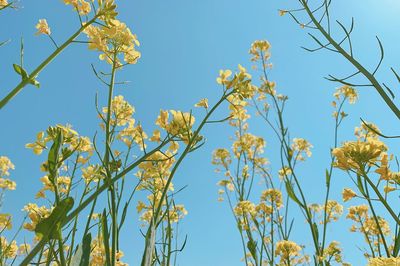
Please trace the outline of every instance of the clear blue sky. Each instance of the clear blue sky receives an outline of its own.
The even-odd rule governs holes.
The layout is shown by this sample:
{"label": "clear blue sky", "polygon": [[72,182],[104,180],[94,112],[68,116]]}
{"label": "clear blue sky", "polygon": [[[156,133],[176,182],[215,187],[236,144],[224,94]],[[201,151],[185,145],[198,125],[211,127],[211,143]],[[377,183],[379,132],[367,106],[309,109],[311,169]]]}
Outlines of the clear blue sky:
{"label": "clear blue sky", "polygon": [[[248,49],[255,39],[268,39],[272,46],[272,62],[275,66],[270,77],[278,83],[278,89],[289,95],[287,118],[293,137],[304,137],[314,145],[314,156],[301,167],[302,179],[310,202],[321,200],[324,181],[324,172],[329,163],[329,148],[332,143],[333,123],[330,104],[335,85],[323,79],[328,73],[345,74],[351,69],[341,57],[325,52],[310,55],[299,47],[311,43],[306,31],[294,24],[288,16],[279,17],[277,9],[296,7],[296,0],[275,1],[257,0],[168,0],[124,1],[119,1],[120,20],[125,21],[140,40],[142,57],[137,65],[128,67],[120,73],[120,79],[133,81],[128,85],[117,89],[136,107],[136,117],[150,134],[154,128],[153,124],[160,109],[188,110],[200,99],[206,97],[212,102],[217,99],[220,89],[215,82],[219,69],[236,68],[238,62],[250,68]],[[0,155],[9,156],[16,166],[11,176],[17,183],[17,190],[6,194],[3,212],[15,213],[15,223],[24,216],[19,210],[28,202],[32,201],[41,184],[39,166],[45,158],[35,156],[23,146],[34,139],[37,132],[57,123],[70,123],[83,135],[92,136],[99,127],[93,100],[97,91],[103,103],[107,92],[93,76],[89,63],[104,67],[97,59],[98,53],[88,51],[86,45],[73,45],[63,52],[38,78],[42,88],[27,87],[7,107],[0,111]],[[188,242],[185,250],[179,257],[179,265],[204,266],[221,266],[240,265],[241,251],[239,236],[226,203],[218,203],[216,183],[219,179],[210,163],[212,151],[219,146],[230,147],[228,137],[233,132],[226,126],[212,125],[205,130],[206,145],[186,160],[175,179],[175,187],[189,186],[176,199],[185,204],[190,214],[183,220],[181,235],[188,234]],[[12,71],[12,64],[19,62],[19,40],[22,35],[25,41],[25,66],[31,70],[41,62],[53,47],[47,38],[34,36],[37,19],[46,18],[57,41],[62,42],[78,26],[76,15],[60,1],[49,0],[33,1],[20,0],[18,11],[8,10],[0,15],[0,40],[11,39],[11,43],[0,49],[0,97],[16,85],[19,77]],[[351,1],[335,0],[331,14],[349,25],[352,15],[356,19],[355,44],[356,56],[372,68],[379,56],[375,35],[380,36],[386,49],[386,58],[383,70],[378,76],[390,84],[396,84],[388,69],[391,65],[400,71],[398,44],[400,40],[398,33],[400,6],[397,0],[355,0]],[[359,117],[376,122],[386,134],[399,134],[396,120],[372,89],[362,89],[359,104],[346,108],[351,114],[339,136],[340,140],[352,138],[353,127],[359,125]],[[349,222],[343,220],[329,229],[329,237],[344,243],[346,261],[359,265],[363,263],[362,254],[355,245],[364,245],[361,240],[348,232]],[[126,262],[136,265],[144,243],[137,228],[137,215],[132,205],[121,247],[126,255]],[[272,134],[259,119],[252,119],[251,126],[253,133],[265,136],[267,141],[266,155],[272,163],[271,170],[278,171],[278,151]],[[303,244],[312,245],[303,217],[298,216],[294,238]],[[333,198],[340,198],[340,190],[351,183],[345,175],[335,172]]]}

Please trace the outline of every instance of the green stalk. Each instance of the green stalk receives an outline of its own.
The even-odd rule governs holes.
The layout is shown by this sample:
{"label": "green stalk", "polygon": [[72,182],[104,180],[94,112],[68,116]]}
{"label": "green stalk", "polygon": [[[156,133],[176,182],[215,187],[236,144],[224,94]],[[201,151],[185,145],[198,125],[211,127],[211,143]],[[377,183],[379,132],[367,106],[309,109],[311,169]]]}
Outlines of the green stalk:
{"label": "green stalk", "polygon": [[[112,113],[111,107],[114,88],[116,70],[117,70],[116,66],[117,58],[117,51],[114,51],[113,58],[113,63],[112,67],[111,78],[109,86],[108,103],[108,108],[106,124],[106,141],[105,146],[104,165],[107,170],[107,178],[105,182],[108,183],[112,179],[111,175],[109,162],[111,150],[111,139],[110,126]],[[116,238],[117,230],[117,220],[116,213],[117,215],[116,204],[116,199],[114,185],[110,185],[109,190],[111,198],[111,217],[112,221],[111,228],[111,265],[115,265],[116,253],[116,242],[117,236]]]}
{"label": "green stalk", "polygon": [[[73,219],[92,202],[97,199],[98,196],[106,190],[112,185],[126,175],[144,161],[150,156],[163,147],[169,142],[169,138],[167,141],[163,141],[159,146],[147,153],[137,161],[133,163],[120,173],[117,175],[107,183],[105,183],[101,186],[81,204],[67,216],[65,220],[62,224],[62,226],[66,225]],[[42,239],[31,251],[24,259],[21,263],[21,266],[27,266],[31,261],[47,242],[44,236]]]}
{"label": "green stalk", "polygon": [[34,70],[29,74],[27,78],[24,79],[10,92],[0,101],[0,110],[13,98],[27,85],[36,78],[39,73],[68,46],[90,25],[95,22],[97,18],[101,15],[101,13],[97,14],[90,20],[85,24],[80,27],[73,35],[60,46],[51,54]]}
{"label": "green stalk", "polygon": [[305,0],[301,0],[302,5],[306,11],[308,15],[314,24],[321,33],[336,50],[341,54],[359,71],[368,79],[382,98],[399,120],[400,118],[400,111],[390,98],[382,87],[376,79],[373,74],[372,74],[364,67],[351,55],[344,50],[331,36],[322,26],[317,20],[313,14]]}
{"label": "green stalk", "polygon": [[211,109],[207,114],[191,138],[182,154],[178,159],[170,174],[166,183],[160,199],[160,204],[158,205],[152,220],[150,224],[146,234],[146,238],[145,242],[146,242],[141,265],[144,266],[150,266],[144,264],[146,260],[147,248],[148,250],[150,242],[150,238],[151,228],[155,225],[152,223],[156,223],[162,207],[162,203],[166,196],[168,189],[177,170],[183,160],[190,151],[192,147],[192,145],[199,135],[200,132],[210,117],[218,107],[220,105],[224,102],[226,98],[234,92],[234,91],[229,92],[231,93],[225,94],[221,98]]}

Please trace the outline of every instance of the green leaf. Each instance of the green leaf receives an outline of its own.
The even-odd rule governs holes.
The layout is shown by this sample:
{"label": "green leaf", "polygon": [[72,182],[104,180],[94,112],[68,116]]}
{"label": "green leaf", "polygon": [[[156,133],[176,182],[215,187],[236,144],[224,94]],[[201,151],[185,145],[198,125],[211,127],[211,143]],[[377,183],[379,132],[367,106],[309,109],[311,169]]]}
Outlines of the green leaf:
{"label": "green leaf", "polygon": [[365,195],[365,191],[363,185],[361,177],[358,173],[357,176],[357,186],[360,191],[363,195]]}
{"label": "green leaf", "polygon": [[57,135],[52,145],[48,154],[48,166],[50,175],[49,176],[49,180],[53,182],[58,168],[59,158],[59,154],[63,141],[63,135],[62,130],[58,129]]}
{"label": "green leaf", "polygon": [[330,176],[328,169],[326,169],[326,186],[329,187],[331,178],[331,174]]}
{"label": "green leaf", "polygon": [[305,208],[305,207],[300,201],[295,194],[293,188],[290,183],[289,181],[285,181],[286,190],[288,194],[288,196],[300,206],[303,208]]}
{"label": "green leaf", "polygon": [[48,239],[57,239],[60,232],[62,228],[62,224],[66,217],[68,212],[71,210],[74,204],[74,201],[72,197],[68,197],[68,198],[61,200],[57,206],[53,210],[51,214],[46,218],[42,220],[36,225],[35,232],[37,234]]}
{"label": "green leaf", "polygon": [[110,249],[109,244],[109,235],[107,221],[106,210],[104,209],[102,217],[102,224],[103,242],[104,246],[106,255],[106,265],[111,265]]}
{"label": "green leaf", "polygon": [[24,69],[20,66],[16,64],[13,64],[13,67],[16,73],[20,75],[22,79],[23,80],[27,79],[29,77],[28,74],[25,69]]}
{"label": "green leaf", "polygon": [[91,240],[92,238],[90,233],[88,234],[86,234],[83,240],[82,247],[82,251],[83,251],[79,266],[89,266],[90,255],[91,251]]}
{"label": "green leaf", "polygon": [[314,222],[312,225],[313,230],[316,236],[317,240],[319,239],[319,232],[317,224]]}
{"label": "green leaf", "polygon": [[29,81],[29,84],[33,85],[38,88],[40,88],[40,83],[35,79],[31,78]]}
{"label": "green leaf", "polygon": [[126,202],[122,213],[120,224],[119,226],[119,230],[121,230],[123,224],[124,224],[127,212],[128,204],[128,202]]}
{"label": "green leaf", "polygon": [[249,240],[247,243],[247,247],[253,258],[256,259],[257,257],[257,243],[253,240]]}

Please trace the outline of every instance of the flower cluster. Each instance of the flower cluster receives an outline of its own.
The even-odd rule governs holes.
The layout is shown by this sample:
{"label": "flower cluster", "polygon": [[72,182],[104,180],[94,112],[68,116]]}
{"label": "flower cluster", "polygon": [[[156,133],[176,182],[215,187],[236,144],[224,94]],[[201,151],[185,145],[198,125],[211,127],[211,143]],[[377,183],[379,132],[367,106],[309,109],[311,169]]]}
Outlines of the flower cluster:
{"label": "flower cluster", "polygon": [[101,52],[99,57],[101,60],[105,60],[110,64],[114,64],[117,66],[122,66],[122,63],[118,60],[118,55],[122,54],[124,62],[128,64],[136,64],[138,59],[140,58],[140,54],[135,47],[140,45],[136,35],[132,34],[130,30],[125,23],[120,22],[119,20],[114,19],[107,22],[107,25],[101,26],[97,26],[89,25],[84,32],[89,39],[89,49]]}
{"label": "flower cluster", "polygon": [[265,40],[258,40],[254,42],[253,42],[249,51],[249,53],[253,56],[251,59],[251,61],[258,61],[262,58],[265,62],[266,61],[270,58],[269,48],[271,47],[269,42]]}
{"label": "flower cluster", "polygon": [[311,157],[312,153],[310,149],[314,147],[306,140],[302,138],[294,138],[291,147],[292,151],[295,153],[294,156],[295,160],[304,161],[305,159],[305,154],[307,157]]}
{"label": "flower cluster", "polygon": [[3,190],[15,190],[16,188],[16,183],[7,177],[10,175],[9,170],[13,170],[15,167],[8,157],[4,156],[0,156],[0,188]]}
{"label": "flower cluster", "polygon": [[365,168],[367,165],[371,165],[376,162],[385,151],[387,151],[387,148],[385,144],[379,140],[372,138],[367,138],[366,141],[349,141],[342,144],[342,146],[333,150],[332,153],[335,158],[334,166],[341,169],[346,171],[350,170],[358,172]]}
{"label": "flower cluster", "polygon": [[0,0],[0,8],[7,6],[9,4],[7,0]]}
{"label": "flower cluster", "polygon": [[91,9],[91,7],[90,2],[83,0],[63,0],[66,5],[70,5],[81,15],[86,15],[90,13]]}
{"label": "flower cluster", "polygon": [[[99,235],[98,237],[93,240],[92,241],[91,246],[90,261],[89,265],[92,266],[101,266],[106,265],[106,251],[102,235]],[[123,251],[118,250],[115,255],[116,259],[115,265],[118,266],[128,266],[128,264],[121,261],[121,259],[124,255]]]}
{"label": "flower cluster", "polygon": [[383,218],[379,216],[374,217],[369,215],[368,210],[369,212],[369,207],[366,205],[361,205],[357,206],[351,206],[348,210],[348,215],[345,217],[355,222],[351,228],[351,232],[358,232],[362,233],[365,238],[366,242],[373,244],[378,249],[381,243],[382,245],[381,232],[386,236],[390,234],[390,230],[389,223]]}
{"label": "flower cluster", "polygon": [[48,209],[47,207],[43,206],[39,207],[38,205],[33,203],[28,203],[30,204],[25,205],[23,209],[23,211],[27,212],[28,216],[31,221],[26,223],[24,223],[23,227],[28,230],[30,231],[34,231],[36,227],[37,224],[42,220],[48,217],[51,213],[52,209]]}
{"label": "flower cluster", "polygon": [[[161,110],[159,116],[157,117],[156,124],[157,125],[164,130],[173,137],[177,138],[183,141],[188,144],[191,139],[193,135],[192,128],[195,122],[195,117],[191,113],[172,110],[168,111]],[[169,114],[173,115],[171,120]]]}
{"label": "flower cluster", "polygon": [[382,257],[377,257],[369,259],[368,264],[367,266],[393,266],[400,265],[400,257],[392,257],[388,258]]}
{"label": "flower cluster", "polygon": [[292,241],[288,240],[281,240],[276,244],[275,255],[275,256],[280,257],[279,266],[299,265],[300,264],[306,263],[309,259],[308,257],[304,256],[300,253],[302,251],[302,247],[300,246],[296,243]]}

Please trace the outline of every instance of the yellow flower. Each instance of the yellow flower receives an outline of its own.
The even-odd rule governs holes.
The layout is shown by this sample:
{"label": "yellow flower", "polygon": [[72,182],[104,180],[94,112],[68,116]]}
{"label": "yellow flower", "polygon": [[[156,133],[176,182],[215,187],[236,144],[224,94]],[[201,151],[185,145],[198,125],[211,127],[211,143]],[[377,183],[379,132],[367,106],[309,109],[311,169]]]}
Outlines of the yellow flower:
{"label": "yellow flower", "polygon": [[206,98],[201,99],[197,104],[196,102],[195,107],[202,107],[206,109],[208,108],[208,99]]}
{"label": "yellow flower", "polygon": [[31,221],[30,223],[24,223],[23,227],[28,230],[30,231],[34,231],[36,227],[36,226],[42,219],[47,218],[50,214],[52,210],[47,208],[44,206],[39,207],[38,205],[33,203],[28,203],[30,204],[25,205],[22,211],[26,211]]}
{"label": "yellow flower", "polygon": [[357,171],[361,170],[361,168],[376,162],[383,152],[387,151],[387,148],[385,144],[379,140],[368,137],[366,141],[353,141],[345,142],[341,147],[333,149],[332,153],[335,158],[334,166],[343,170],[352,170]]}
{"label": "yellow flower", "polygon": [[287,12],[286,10],[279,10],[279,14],[280,16],[284,16]]}
{"label": "yellow flower", "polygon": [[368,217],[368,211],[369,209],[367,205],[360,205],[358,206],[352,206],[349,208],[348,209],[349,211],[347,216],[345,217],[352,220],[358,222],[362,219]]}
{"label": "yellow flower", "polygon": [[348,99],[350,104],[354,104],[357,100],[358,98],[358,94],[356,90],[352,87],[347,85],[345,85],[335,90],[334,96],[338,101],[342,95],[343,98],[344,96],[344,99]]}
{"label": "yellow flower", "polygon": [[305,160],[304,156],[301,154],[305,153],[307,157],[311,157],[312,153],[310,149],[314,147],[306,140],[302,138],[294,138],[291,146],[292,150],[296,151],[297,153],[295,159],[298,160]]}
{"label": "yellow flower", "polygon": [[278,209],[282,207],[283,207],[283,205],[282,194],[280,190],[276,189],[268,189],[263,191],[261,197],[261,201],[266,201],[270,203],[275,205]]}
{"label": "yellow flower", "polygon": [[11,215],[9,214],[0,214],[0,231],[2,231],[6,229],[8,230],[12,229]]}
{"label": "yellow flower", "polygon": [[235,215],[238,216],[247,216],[248,214],[252,216],[255,216],[256,214],[256,208],[255,204],[251,202],[246,200],[247,201],[239,201],[235,207],[234,210]]}
{"label": "yellow flower", "polygon": [[98,165],[89,165],[88,167],[84,168],[82,168],[82,177],[85,181],[86,185],[87,184],[93,181],[93,182],[97,182],[100,180],[104,179],[104,175],[102,171],[102,168]]}
{"label": "yellow flower", "polygon": [[38,35],[42,34],[49,35],[51,34],[51,31],[49,27],[46,19],[40,19],[36,26],[36,28],[38,31],[37,30],[36,35]]}
{"label": "yellow flower", "polygon": [[384,186],[384,191],[385,193],[389,193],[394,191],[397,189],[395,187],[389,186]]}
{"label": "yellow flower", "polygon": [[219,77],[216,79],[218,84],[224,85],[228,84],[229,80],[228,80],[231,75],[232,75],[232,71],[230,70],[220,70],[219,73]]}
{"label": "yellow flower", "polygon": [[2,258],[13,259],[17,256],[18,247],[15,240],[13,240],[10,244],[5,237],[1,236],[0,239],[0,248],[2,252]]}
{"label": "yellow flower", "polygon": [[0,156],[0,177],[9,176],[9,172],[10,168],[11,170],[15,169],[15,167],[14,165],[8,157],[4,156]]}
{"label": "yellow flower", "polygon": [[[133,120],[132,116],[135,112],[135,108],[126,101],[122,95],[118,95],[113,98],[111,102],[111,119],[110,124],[112,125],[123,126],[127,124]],[[103,107],[103,114],[101,118],[106,119],[108,111],[108,107]]]}
{"label": "yellow flower", "polygon": [[6,0],[0,0],[0,8],[8,5],[8,1]]}
{"label": "yellow flower", "polygon": [[336,201],[332,200],[328,200],[326,207],[323,208],[326,209],[327,215],[327,222],[337,221],[342,214],[343,212],[343,206],[341,205]]}
{"label": "yellow flower", "polygon": [[264,40],[256,40],[256,41],[252,43],[251,48],[249,52],[253,57],[252,56],[251,61],[258,61],[260,58],[264,60],[268,60],[270,56],[269,50],[270,48],[270,44],[268,41]]}
{"label": "yellow flower", "polygon": [[106,22],[107,25],[101,26],[97,26],[89,25],[84,32],[89,39],[89,49],[98,51],[103,53],[99,56],[101,60],[106,60],[108,63],[113,64],[115,58],[117,67],[122,65],[115,56],[117,54],[122,54],[125,62],[128,64],[135,64],[141,55],[134,47],[141,45],[137,39],[136,35],[132,34],[126,24],[114,19],[107,21]]}
{"label": "yellow flower", "polygon": [[[300,252],[302,249],[298,244],[292,241],[286,240],[282,240],[276,243],[275,256],[280,256],[280,264],[278,265],[296,265],[297,263],[293,261],[295,257],[301,256]],[[288,264],[289,260],[292,263]]]}
{"label": "yellow flower", "polygon": [[367,266],[395,266],[400,265],[400,257],[394,258],[395,257],[387,258],[381,257],[377,257],[375,258],[371,258],[369,261]]}
{"label": "yellow flower", "polygon": [[24,243],[25,244],[21,244],[18,248],[18,255],[25,256],[23,255],[27,255],[30,252],[31,248],[30,244]]}
{"label": "yellow flower", "polygon": [[169,115],[168,111],[165,111],[161,110],[159,115],[156,121],[156,124],[165,130],[171,135],[179,138],[188,144],[189,139],[193,134],[191,130],[195,122],[195,118],[191,113],[172,110],[169,111],[172,115],[171,121],[169,121]]}
{"label": "yellow flower", "polygon": [[228,165],[232,162],[230,153],[227,149],[223,149],[222,148],[214,150],[212,164],[217,165],[221,165],[226,168],[228,168]]}
{"label": "yellow flower", "polygon": [[281,180],[285,178],[285,177],[289,177],[292,173],[292,170],[289,168],[291,167],[285,166],[278,171],[278,175]]}
{"label": "yellow flower", "polygon": [[345,188],[342,192],[342,197],[344,202],[346,202],[350,200],[356,196],[358,195],[352,190],[348,188]]}

